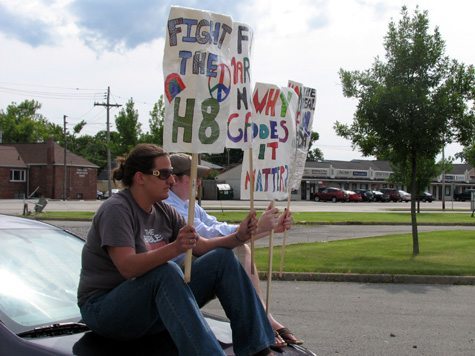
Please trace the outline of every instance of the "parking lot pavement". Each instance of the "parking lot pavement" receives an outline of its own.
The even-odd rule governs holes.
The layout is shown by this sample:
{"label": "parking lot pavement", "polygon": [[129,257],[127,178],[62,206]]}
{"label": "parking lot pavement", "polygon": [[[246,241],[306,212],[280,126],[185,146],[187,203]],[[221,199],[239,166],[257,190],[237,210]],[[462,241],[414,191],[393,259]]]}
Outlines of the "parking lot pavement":
{"label": "parking lot pavement", "polygon": [[[274,317],[292,330],[297,335],[305,340],[304,345],[321,356],[332,355],[382,355],[389,356],[422,355],[475,355],[475,297],[475,286],[456,286],[426,285],[330,282],[283,282],[273,281],[272,286],[270,310]],[[213,301],[203,309],[214,314],[224,315],[218,301]],[[261,287],[265,290],[266,286],[263,281]]]}

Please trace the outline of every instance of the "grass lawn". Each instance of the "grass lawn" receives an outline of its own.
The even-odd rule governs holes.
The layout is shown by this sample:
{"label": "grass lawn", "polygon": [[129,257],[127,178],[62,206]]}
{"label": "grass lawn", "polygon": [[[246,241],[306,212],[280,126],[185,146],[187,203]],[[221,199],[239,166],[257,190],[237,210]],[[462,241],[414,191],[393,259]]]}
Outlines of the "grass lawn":
{"label": "grass lawn", "polygon": [[94,212],[86,211],[49,211],[36,214],[31,215],[37,218],[46,220],[50,219],[52,220],[56,219],[63,220],[92,220],[93,216],[94,216]]}
{"label": "grass lawn", "polygon": [[[430,275],[475,275],[475,233],[471,231],[439,231],[419,233],[420,254],[416,257],[412,257],[412,238],[410,234],[402,234],[337,241],[289,245],[285,248],[284,272],[311,272],[387,274]],[[268,248],[258,248],[256,252],[256,261],[259,271],[267,271]],[[273,264],[273,271],[279,271],[281,247],[274,247]]]}

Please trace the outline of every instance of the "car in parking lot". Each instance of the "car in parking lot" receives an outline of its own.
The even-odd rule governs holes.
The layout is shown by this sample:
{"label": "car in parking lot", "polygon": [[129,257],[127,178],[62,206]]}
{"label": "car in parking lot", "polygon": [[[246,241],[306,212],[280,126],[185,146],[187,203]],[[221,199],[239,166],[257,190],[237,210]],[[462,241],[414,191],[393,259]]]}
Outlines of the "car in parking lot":
{"label": "car in parking lot", "polygon": [[373,190],[372,193],[373,193],[374,201],[377,202],[389,202],[390,200],[389,194],[388,193],[384,193],[378,190]]}
{"label": "car in parking lot", "polygon": [[393,202],[400,202],[404,201],[407,202],[411,200],[410,198],[410,194],[402,190],[397,189],[393,188],[383,188],[379,190],[384,194],[386,194],[389,196],[389,200]]}
{"label": "car in parking lot", "polygon": [[432,194],[428,192],[423,192],[423,193],[417,196],[416,198],[418,201],[427,202],[431,203],[434,199]]}
{"label": "car in parking lot", "polygon": [[369,190],[362,189],[358,189],[353,191],[361,195],[362,201],[369,202],[371,202],[375,200],[374,194],[373,191]]}
{"label": "car in parking lot", "polygon": [[363,200],[361,194],[351,190],[345,190],[345,192],[347,195],[347,201],[350,202],[360,202]]}
{"label": "car in parking lot", "polygon": [[[103,194],[103,199],[105,199],[109,198],[109,192],[107,189]],[[111,191],[111,195],[118,193],[120,190],[116,188],[112,188]]]}
{"label": "car in parking lot", "polygon": [[403,190],[399,190],[398,192],[399,192],[400,201],[406,202],[410,202],[411,200],[411,194]]}
{"label": "car in parking lot", "polygon": [[471,199],[472,192],[475,192],[475,189],[466,189],[462,192],[454,192],[453,197],[454,200],[457,201],[470,201]]}
{"label": "car in parking lot", "polygon": [[329,201],[336,202],[338,201],[343,202],[348,201],[348,194],[343,190],[339,188],[331,187],[327,187],[325,188],[321,188],[315,193],[314,198],[315,201]]}
{"label": "car in parking lot", "polygon": [[[34,220],[0,214],[0,355],[13,356],[92,355],[141,355],[145,356],[160,355],[177,355],[176,347],[168,333],[161,333],[127,341],[108,339],[93,332],[81,321],[81,316],[77,304],[77,289],[81,264],[81,253],[84,242],[81,238],[57,227]],[[206,314],[205,318],[220,342],[226,355],[232,355],[232,337],[229,322],[222,318]],[[288,346],[282,349],[282,355],[316,355],[302,346]]]}

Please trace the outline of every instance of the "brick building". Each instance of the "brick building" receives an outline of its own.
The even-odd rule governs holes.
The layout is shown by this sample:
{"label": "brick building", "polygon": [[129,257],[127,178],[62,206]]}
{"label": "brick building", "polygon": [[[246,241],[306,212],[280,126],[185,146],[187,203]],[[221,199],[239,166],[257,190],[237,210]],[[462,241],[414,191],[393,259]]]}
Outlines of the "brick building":
{"label": "brick building", "polygon": [[[0,199],[10,199],[27,197],[34,192],[39,193],[50,199],[63,199],[65,170],[64,159],[64,148],[51,140],[44,143],[24,144],[0,144],[0,153]],[[76,154],[66,151],[66,199],[96,199],[97,185],[97,166]]]}

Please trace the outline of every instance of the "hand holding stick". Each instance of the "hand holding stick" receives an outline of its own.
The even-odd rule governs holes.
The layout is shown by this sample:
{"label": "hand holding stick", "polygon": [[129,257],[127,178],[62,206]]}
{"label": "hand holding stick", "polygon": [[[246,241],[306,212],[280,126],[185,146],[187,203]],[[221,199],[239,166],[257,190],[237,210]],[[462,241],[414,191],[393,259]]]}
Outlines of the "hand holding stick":
{"label": "hand holding stick", "polygon": [[[192,158],[190,174],[190,193],[188,211],[188,225],[193,227],[194,223],[194,218],[196,194],[197,169],[198,155],[199,154],[193,153]],[[189,283],[191,280],[191,272],[192,252],[191,248],[186,251],[184,270],[184,279],[185,283]]]}
{"label": "hand holding stick", "polygon": [[[269,248],[268,269],[267,280],[266,301],[266,314],[269,315],[270,295],[271,287],[272,275],[273,253],[273,240],[274,230],[272,229],[270,233],[269,240]],[[272,201],[270,205],[271,210],[274,206],[274,201]]]}

